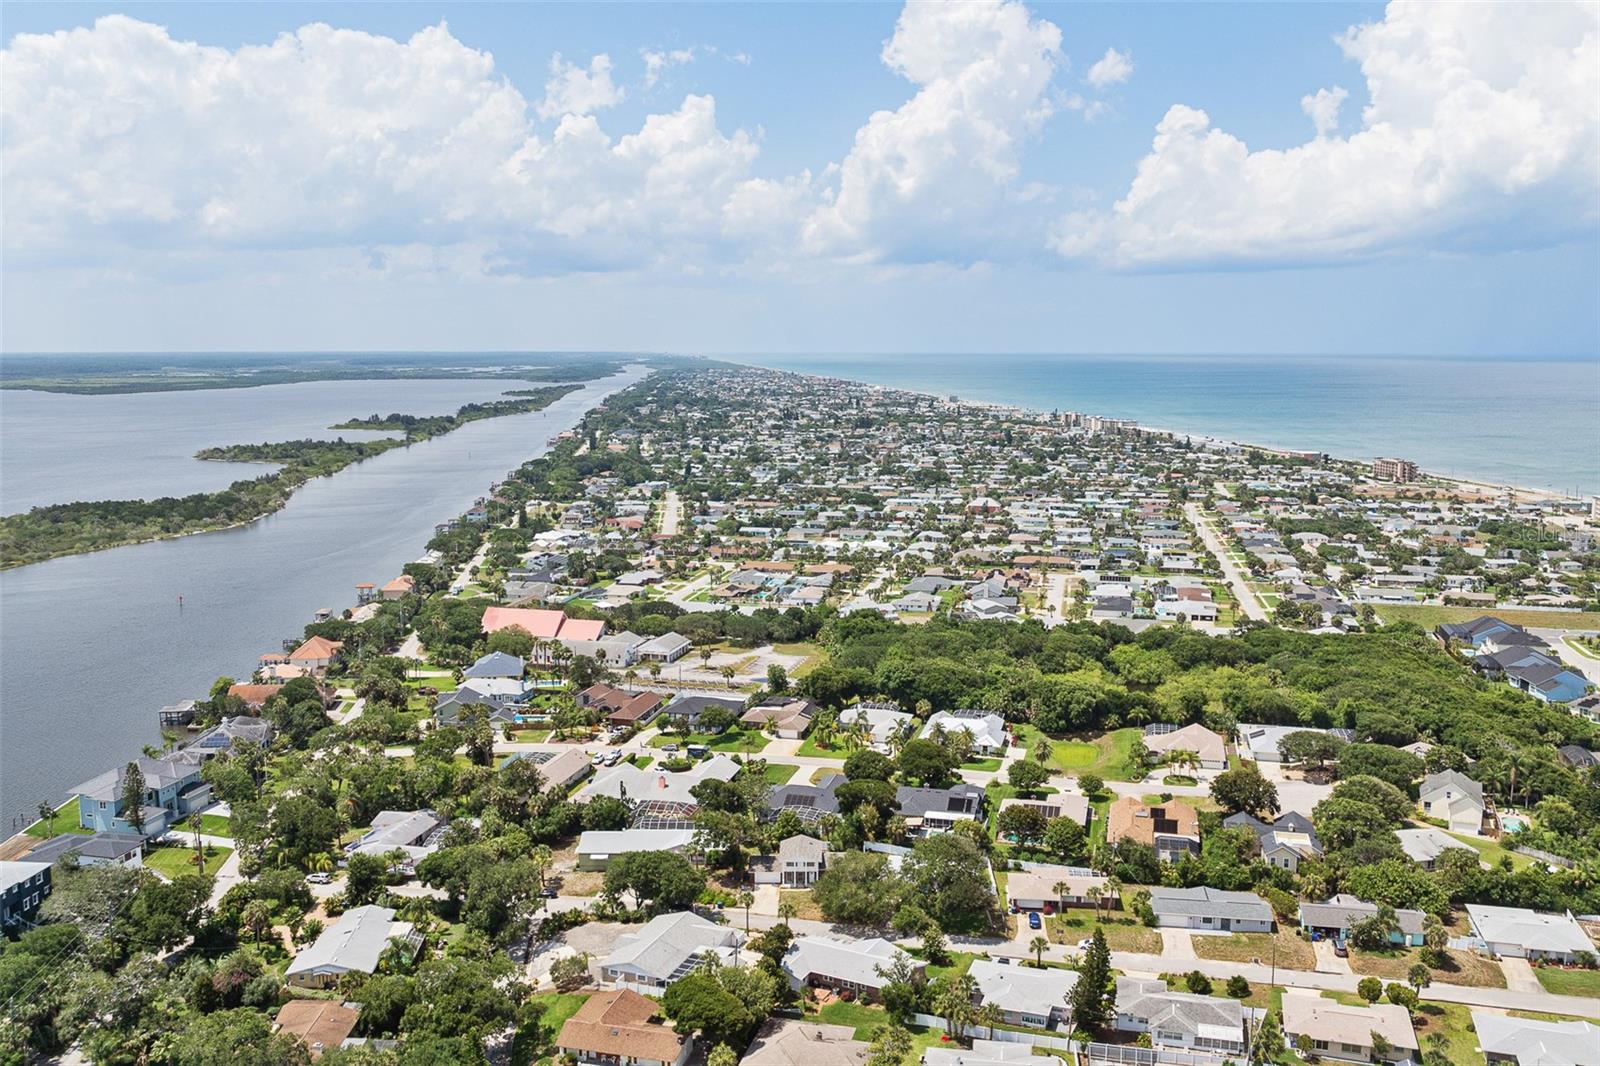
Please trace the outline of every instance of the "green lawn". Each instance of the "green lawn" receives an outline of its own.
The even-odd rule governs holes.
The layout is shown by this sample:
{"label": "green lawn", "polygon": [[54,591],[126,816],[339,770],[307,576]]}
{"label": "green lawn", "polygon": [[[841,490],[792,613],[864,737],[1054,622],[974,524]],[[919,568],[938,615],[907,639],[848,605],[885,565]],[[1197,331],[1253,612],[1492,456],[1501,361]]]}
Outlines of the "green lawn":
{"label": "green lawn", "polygon": [[79,810],[78,803],[75,799],[68,801],[58,808],[50,821],[37,821],[26,829],[27,835],[47,839],[66,833],[74,833],[92,835],[93,831],[79,826]]}
{"label": "green lawn", "polygon": [[[1130,726],[1093,739],[1064,739],[1048,738],[1055,766],[1071,775],[1093,774],[1107,780],[1131,781],[1143,778],[1129,757],[1134,740],[1142,735],[1142,729]],[[1018,728],[1018,743],[1031,749],[1043,734],[1031,727]]]}
{"label": "green lawn", "polygon": [[1600,612],[1554,611],[1414,605],[1380,605],[1375,607],[1377,615],[1385,622],[1412,622],[1430,631],[1441,623],[1467,621],[1486,615],[1492,615],[1514,625],[1528,627],[1585,630],[1600,630]]}
{"label": "green lawn", "polygon": [[[813,1018],[828,1024],[851,1026],[855,1028],[855,1039],[865,1042],[870,1042],[875,1031],[889,1022],[887,1013],[879,1008],[852,1002],[835,1001],[822,1008]],[[913,1037],[911,1061],[920,1061],[922,1053],[929,1047],[941,1046],[945,1034],[942,1029],[911,1026],[909,1030]]]}
{"label": "green lawn", "polygon": [[962,764],[962,769],[984,772],[997,772],[1002,764],[1002,760],[995,758],[980,758],[970,760]]}
{"label": "green lawn", "polygon": [[765,768],[765,778],[770,785],[780,785],[788,783],[795,775],[800,768],[789,764],[768,763]]}
{"label": "green lawn", "polygon": [[1413,1016],[1413,1026],[1422,1050],[1438,1049],[1452,1066],[1483,1066],[1485,1058],[1477,1049],[1477,1038],[1471,1027],[1471,1009],[1463,1005],[1428,1001],[1420,1004]]}
{"label": "green lawn", "polygon": [[[195,873],[194,851],[191,847],[174,845],[152,847],[143,858],[144,866],[171,879]],[[231,853],[231,849],[219,846],[207,846],[204,873],[208,876],[214,876],[224,861]]]}
{"label": "green lawn", "polygon": [[751,753],[761,751],[771,739],[759,731],[733,728],[721,734],[692,733],[686,736],[679,734],[661,734],[651,740],[651,747],[662,748],[669,744],[677,744],[681,749],[691,745],[701,745],[711,750],[727,752],[736,751]]}
{"label": "green lawn", "polygon": [[811,736],[807,736],[797,751],[797,755],[810,758],[845,759],[851,753],[845,749],[842,743],[837,741],[830,745],[825,747],[821,745]]}
{"label": "green lawn", "polygon": [[544,1063],[551,1062],[554,1050],[553,1041],[564,1023],[574,1015],[590,997],[590,993],[569,993],[549,992],[531,996],[528,1004],[543,1007],[537,1024],[518,1030],[513,1047],[512,1060],[515,1064]]}
{"label": "green lawn", "polygon": [[628,761],[637,768],[644,769],[648,768],[655,761],[654,757],[645,755],[634,755],[629,757]]}
{"label": "green lawn", "polygon": [[1533,865],[1533,859],[1502,846],[1494,841],[1452,833],[1448,834],[1465,845],[1471,847],[1479,852],[1483,861],[1493,866],[1497,866],[1503,858],[1509,857],[1515,869]]}
{"label": "green lawn", "polygon": [[231,818],[217,815],[201,814],[201,832],[206,835],[232,838],[233,834]]}
{"label": "green lawn", "polygon": [[1534,973],[1547,992],[1555,994],[1600,998],[1600,970],[1569,970],[1552,967],[1534,967]]}

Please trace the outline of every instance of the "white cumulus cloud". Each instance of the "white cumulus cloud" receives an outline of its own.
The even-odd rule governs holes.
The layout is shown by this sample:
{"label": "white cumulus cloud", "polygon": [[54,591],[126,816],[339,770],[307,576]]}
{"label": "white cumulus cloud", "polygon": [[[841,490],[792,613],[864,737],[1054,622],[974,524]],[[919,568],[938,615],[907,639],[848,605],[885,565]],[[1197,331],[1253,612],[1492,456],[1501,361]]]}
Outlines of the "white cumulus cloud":
{"label": "white cumulus cloud", "polygon": [[1301,97],[1301,109],[1311,120],[1318,136],[1325,137],[1337,132],[1339,122],[1339,112],[1348,94],[1344,88],[1336,86],[1330,90],[1326,88],[1320,89],[1315,94]]}
{"label": "white cumulus cloud", "polygon": [[1112,47],[1108,47],[1104,55],[1090,67],[1086,74],[1086,81],[1095,88],[1102,89],[1112,85],[1126,82],[1132,75],[1134,67],[1130,56]]}
{"label": "white cumulus cloud", "polygon": [[612,82],[610,57],[603,53],[593,56],[587,69],[568,62],[558,53],[551,58],[549,78],[546,83],[546,96],[538,109],[539,116],[546,119],[568,114],[585,115],[617,105],[625,98],[625,90]]}
{"label": "white cumulus cloud", "polygon": [[1027,225],[1023,213],[1012,210],[1022,144],[1054,110],[1048,89],[1060,59],[1061,31],[1048,21],[1033,19],[1023,3],[908,3],[881,55],[886,64],[918,87],[914,96],[895,111],[877,111],[857,132],[851,150],[839,166],[827,200],[805,221],[804,245],[814,252],[865,259],[960,260],[1015,254],[1016,246],[1007,234]]}
{"label": "white cumulus cloud", "polygon": [[1338,89],[1307,98],[1317,138],[1289,149],[1251,149],[1242,139],[1213,125],[1205,111],[1179,103],[1166,112],[1128,190],[1109,213],[1077,213],[1061,221],[1054,242],[1061,254],[1136,268],[1344,261],[1403,250],[1546,245],[1594,226],[1600,211],[1595,182],[1600,150],[1600,6],[1589,4],[1443,4],[1395,2],[1379,21],[1350,28],[1338,41],[1345,55],[1360,65],[1370,101],[1355,133],[1336,137]]}

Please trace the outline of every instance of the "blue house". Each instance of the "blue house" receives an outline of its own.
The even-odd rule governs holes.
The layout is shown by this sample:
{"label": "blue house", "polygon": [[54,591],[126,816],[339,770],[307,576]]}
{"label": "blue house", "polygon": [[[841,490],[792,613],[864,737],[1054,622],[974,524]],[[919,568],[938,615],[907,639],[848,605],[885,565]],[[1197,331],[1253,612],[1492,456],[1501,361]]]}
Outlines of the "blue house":
{"label": "blue house", "polygon": [[[213,803],[211,786],[200,778],[202,759],[188,757],[182,751],[156,759],[140,756],[136,761],[144,777],[143,832],[146,837],[159,836],[191,814],[201,811]],[[123,799],[124,767],[107,772],[77,786],[72,792],[77,796],[81,827],[99,832],[125,832],[133,829],[126,816]]]}
{"label": "blue house", "polygon": [[[1339,894],[1322,903],[1301,903],[1299,910],[1299,918],[1302,929],[1309,933],[1330,939],[1344,940],[1348,938],[1351,927],[1362,921],[1377,916],[1378,906],[1347,894]],[[1394,909],[1395,925],[1389,929],[1388,942],[1398,946],[1423,946],[1425,914],[1419,911],[1406,909]]]}

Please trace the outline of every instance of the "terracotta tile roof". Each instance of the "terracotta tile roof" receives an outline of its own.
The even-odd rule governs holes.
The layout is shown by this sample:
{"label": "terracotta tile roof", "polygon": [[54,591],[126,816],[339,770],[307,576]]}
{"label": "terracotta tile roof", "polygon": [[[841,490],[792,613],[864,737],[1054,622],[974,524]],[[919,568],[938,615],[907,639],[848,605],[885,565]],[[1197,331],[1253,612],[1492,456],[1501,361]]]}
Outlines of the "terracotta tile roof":
{"label": "terracotta tile roof", "polygon": [[239,696],[249,707],[259,707],[279,692],[282,686],[274,684],[234,684],[228,690],[228,696]]}
{"label": "terracotta tile roof", "polygon": [[315,636],[302,643],[289,657],[290,661],[328,659],[333,657],[342,646],[342,642],[334,642],[320,636]]}
{"label": "terracotta tile roof", "polygon": [[626,989],[596,993],[563,1025],[555,1043],[560,1050],[651,1060],[670,1063],[676,1061],[682,1049],[684,1038],[666,1025],[653,1020],[657,1012],[655,1003],[637,993]]}
{"label": "terracotta tile roof", "polygon": [[505,628],[515,626],[540,639],[597,640],[604,635],[605,621],[569,618],[560,610],[518,608],[491,606],[485,612],[482,623],[484,633],[492,633]]}

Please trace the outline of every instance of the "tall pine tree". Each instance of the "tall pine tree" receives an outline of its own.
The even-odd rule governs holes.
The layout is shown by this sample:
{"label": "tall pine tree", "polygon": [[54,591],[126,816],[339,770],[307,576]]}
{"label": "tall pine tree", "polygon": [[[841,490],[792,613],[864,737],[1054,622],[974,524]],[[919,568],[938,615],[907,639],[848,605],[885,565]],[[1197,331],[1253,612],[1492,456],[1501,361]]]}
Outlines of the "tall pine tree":
{"label": "tall pine tree", "polygon": [[121,793],[122,816],[134,831],[142,834],[144,830],[144,807],[146,783],[141,769],[136,761],[132,761],[127,764],[123,774]]}
{"label": "tall pine tree", "polygon": [[1077,981],[1068,997],[1075,1029],[1092,1034],[1103,1028],[1109,1011],[1114,1008],[1115,994],[1111,986],[1109,950],[1103,932],[1098,927],[1079,967]]}

